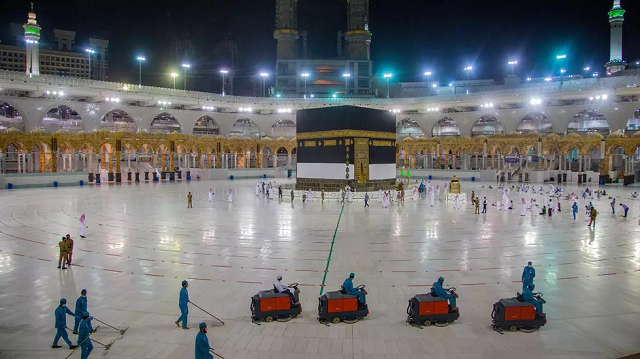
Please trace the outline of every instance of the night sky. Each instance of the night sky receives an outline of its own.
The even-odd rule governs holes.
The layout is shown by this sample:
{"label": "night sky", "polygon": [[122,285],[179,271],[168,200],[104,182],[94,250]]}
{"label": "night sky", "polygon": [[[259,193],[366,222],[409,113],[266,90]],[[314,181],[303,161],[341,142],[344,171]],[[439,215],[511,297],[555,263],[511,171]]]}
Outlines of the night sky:
{"label": "night sky", "polygon": [[[373,33],[371,50],[375,73],[394,72],[395,80],[408,81],[422,80],[425,69],[435,72],[432,80],[445,82],[464,78],[462,68],[470,64],[474,66],[474,78],[501,78],[509,71],[505,63],[513,57],[519,61],[517,72],[523,76],[538,77],[556,74],[560,66],[555,58],[556,53],[567,52],[569,73],[578,73],[587,65],[602,73],[609,54],[609,27],[607,13],[612,6],[612,0],[371,0],[370,29]],[[276,43],[272,35],[274,28],[275,0],[186,0],[180,1],[98,0],[36,0],[35,9],[39,23],[43,28],[42,48],[54,48],[53,28],[75,30],[78,50],[85,48],[89,36],[109,38],[109,80],[137,83],[137,54],[145,54],[148,60],[143,67],[143,84],[171,86],[172,82],[167,73],[178,68],[185,55],[184,49],[177,54],[176,41],[187,43],[188,60],[194,65],[188,77],[190,89],[220,92],[219,68],[230,65],[230,58],[216,46],[229,36],[237,45],[237,94],[249,94],[252,75],[261,70],[272,72],[275,65]],[[299,0],[298,28],[309,32],[309,56],[315,58],[333,58],[336,54],[336,31],[346,29],[346,0]],[[626,61],[640,60],[640,0],[622,0],[622,6],[628,11],[625,15],[623,55]],[[5,1],[0,12],[1,39],[4,44],[15,44],[9,29],[9,22],[25,23],[29,7],[28,0]]]}

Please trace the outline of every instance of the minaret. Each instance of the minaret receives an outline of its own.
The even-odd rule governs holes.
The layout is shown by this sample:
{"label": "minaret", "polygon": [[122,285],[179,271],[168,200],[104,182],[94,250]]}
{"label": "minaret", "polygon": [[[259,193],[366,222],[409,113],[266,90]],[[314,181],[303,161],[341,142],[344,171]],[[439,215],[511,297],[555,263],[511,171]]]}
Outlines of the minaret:
{"label": "minaret", "polygon": [[274,37],[277,41],[277,59],[296,59],[296,39],[298,38],[297,23],[297,0],[276,0],[276,28],[274,32]]}
{"label": "minaret", "polygon": [[610,27],[610,60],[605,66],[609,75],[610,74],[626,69],[626,64],[623,60],[622,53],[622,26],[623,26],[625,10],[621,8],[620,1],[622,0],[613,0],[613,8],[608,12]]}
{"label": "minaret", "polygon": [[31,10],[28,14],[28,19],[27,23],[23,25],[24,31],[24,38],[26,49],[26,73],[30,76],[39,75],[39,44],[41,27],[37,25],[36,16],[33,7],[35,3],[31,2]]}
{"label": "minaret", "polygon": [[370,46],[372,34],[369,30],[369,0],[347,0],[348,6],[348,28],[345,34],[345,39],[347,43],[347,54],[349,59],[354,60],[370,60]]}

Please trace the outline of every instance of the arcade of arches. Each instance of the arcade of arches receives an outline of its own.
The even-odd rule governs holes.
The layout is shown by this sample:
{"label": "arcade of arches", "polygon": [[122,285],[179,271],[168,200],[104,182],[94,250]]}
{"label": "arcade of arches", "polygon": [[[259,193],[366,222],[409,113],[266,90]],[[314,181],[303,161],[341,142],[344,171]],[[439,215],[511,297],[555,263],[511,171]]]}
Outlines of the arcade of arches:
{"label": "arcade of arches", "polygon": [[68,172],[108,173],[110,179],[115,174],[130,172],[170,172],[177,168],[273,168],[277,166],[288,169],[295,168],[296,162],[296,140],[282,137],[275,139],[265,137],[261,139],[230,137],[200,137],[175,133],[166,134],[158,133],[142,133],[112,132],[103,130],[91,133],[35,133],[25,134],[18,131],[6,131],[0,134],[0,172],[11,173]]}
{"label": "arcade of arches", "polygon": [[605,138],[597,132],[582,136],[575,133],[564,136],[554,134],[506,135],[498,134],[491,136],[464,137],[458,138],[450,136],[429,138],[406,138],[397,142],[396,163],[398,167],[417,169],[505,170],[510,165],[505,163],[505,156],[515,159],[524,170],[558,170],[579,172],[594,171],[607,176],[612,170],[620,177],[640,170],[640,135],[627,136],[617,131]]}
{"label": "arcade of arches", "polygon": [[[0,155],[2,172],[17,173],[83,171],[91,173],[98,171],[110,173],[153,171],[168,172],[176,167],[187,168],[262,168],[275,167],[296,168],[296,138],[267,138],[208,136],[201,137],[176,133],[148,133],[110,132],[105,130],[89,133],[33,133],[25,134],[19,131],[6,131],[0,134]],[[468,137],[445,136],[426,139],[407,137],[396,142],[396,166],[419,169],[452,169],[471,170],[488,169],[501,170],[505,168],[505,156],[519,158],[521,167],[531,170],[599,171],[602,175],[614,170],[618,176],[640,169],[640,132],[628,137],[617,131],[605,138],[599,132],[582,136],[575,133],[564,136],[555,134],[503,135]],[[133,130],[129,119],[120,119],[111,123],[121,122],[123,127]],[[214,129],[205,118],[201,127]]]}

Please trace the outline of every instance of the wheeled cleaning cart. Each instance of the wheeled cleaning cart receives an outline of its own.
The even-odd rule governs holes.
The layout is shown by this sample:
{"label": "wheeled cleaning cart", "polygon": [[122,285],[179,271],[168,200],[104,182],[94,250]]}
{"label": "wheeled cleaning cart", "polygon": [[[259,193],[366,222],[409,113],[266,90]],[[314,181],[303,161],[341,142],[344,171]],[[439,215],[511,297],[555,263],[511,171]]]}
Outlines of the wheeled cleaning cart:
{"label": "wheeled cleaning cart", "polygon": [[409,300],[409,303],[407,309],[407,322],[412,325],[427,326],[434,324],[438,326],[445,326],[458,319],[460,315],[458,309],[451,309],[446,298],[437,297],[430,294],[418,294]]}
{"label": "wheeled cleaning cart", "polygon": [[[536,330],[547,323],[546,314],[543,313],[537,314],[533,304],[522,301],[517,297],[512,298],[505,298],[501,299],[493,305],[492,317],[494,329],[503,330],[508,330],[514,332],[521,330],[525,332],[531,332]],[[542,303],[546,302],[540,296],[535,297]]]}
{"label": "wheeled cleaning cart", "polygon": [[331,291],[333,292],[328,292],[319,297],[318,314],[318,320],[322,323],[329,321],[337,324],[341,321],[356,321],[365,317],[369,314],[368,305],[359,303],[356,296],[345,294],[340,291]]}

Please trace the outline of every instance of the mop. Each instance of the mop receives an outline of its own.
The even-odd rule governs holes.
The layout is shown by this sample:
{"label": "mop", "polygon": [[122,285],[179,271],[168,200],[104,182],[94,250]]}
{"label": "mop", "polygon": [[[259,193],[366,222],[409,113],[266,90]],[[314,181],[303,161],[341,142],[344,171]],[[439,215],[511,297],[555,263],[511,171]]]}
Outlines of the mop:
{"label": "mop", "polygon": [[120,329],[110,325],[94,317],[93,319],[119,332],[120,334],[121,335],[117,338],[120,339],[121,339],[124,334],[129,328],[128,326],[123,329]]}
{"label": "mop", "polygon": [[221,320],[210,313],[197,305],[195,303],[191,302],[188,303],[190,303],[197,308],[204,312],[218,321],[223,325],[225,324],[224,321]]}

